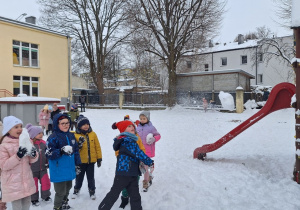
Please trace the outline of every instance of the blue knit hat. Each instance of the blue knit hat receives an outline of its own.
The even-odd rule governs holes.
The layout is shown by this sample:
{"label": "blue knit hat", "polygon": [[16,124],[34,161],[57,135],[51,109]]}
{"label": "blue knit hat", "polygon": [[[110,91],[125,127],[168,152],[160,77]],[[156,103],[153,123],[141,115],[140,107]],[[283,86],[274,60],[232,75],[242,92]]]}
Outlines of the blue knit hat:
{"label": "blue knit hat", "polygon": [[86,116],[81,115],[78,117],[77,124],[78,128],[80,129],[83,125],[87,124],[90,125],[90,123],[88,119],[89,118],[84,117]]}

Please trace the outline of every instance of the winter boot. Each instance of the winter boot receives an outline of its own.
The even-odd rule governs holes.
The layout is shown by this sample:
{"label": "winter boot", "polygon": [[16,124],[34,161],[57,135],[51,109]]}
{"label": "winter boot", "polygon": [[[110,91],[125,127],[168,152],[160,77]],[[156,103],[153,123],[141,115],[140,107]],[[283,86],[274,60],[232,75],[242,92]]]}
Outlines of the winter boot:
{"label": "winter boot", "polygon": [[143,180],[143,191],[146,192],[147,192],[149,186],[148,185],[148,181],[147,180]]}
{"label": "winter boot", "polygon": [[31,201],[33,206],[39,206],[40,204],[38,200],[33,200],[35,201]]}
{"label": "winter boot", "polygon": [[61,207],[55,207],[54,205],[53,210],[62,210]]}
{"label": "winter boot", "polygon": [[129,201],[129,197],[127,197],[121,196],[121,201],[122,199],[121,206],[120,204],[119,208],[123,208],[124,209],[125,208]]}
{"label": "winter boot", "polygon": [[93,200],[97,199],[96,198],[95,194],[95,190],[89,190],[90,198]]}
{"label": "winter boot", "polygon": [[63,210],[72,208],[68,205],[68,203],[69,199],[65,199],[67,200],[63,200],[62,209]]}
{"label": "winter boot", "polygon": [[46,198],[42,200],[45,201],[43,202],[49,203],[53,200],[49,197]]}
{"label": "winter boot", "polygon": [[152,181],[154,177],[152,174],[150,174],[149,179],[149,185],[152,185]]}
{"label": "winter boot", "polygon": [[74,193],[73,193],[71,198],[74,199],[78,197],[80,190],[78,189],[74,189]]}

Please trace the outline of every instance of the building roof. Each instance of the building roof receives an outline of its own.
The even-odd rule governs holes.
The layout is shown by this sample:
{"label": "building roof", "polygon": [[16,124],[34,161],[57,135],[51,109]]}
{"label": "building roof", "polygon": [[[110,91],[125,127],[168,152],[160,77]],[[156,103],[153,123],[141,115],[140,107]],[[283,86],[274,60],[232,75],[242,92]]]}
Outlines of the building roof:
{"label": "building roof", "polygon": [[62,33],[48,29],[38,26],[34,24],[29,23],[15,20],[7,18],[0,16],[0,21],[8,23],[17,25],[33,29],[45,32],[54,34],[62,36],[69,37],[67,34]]}
{"label": "building roof", "polygon": [[177,74],[177,76],[196,76],[211,75],[226,74],[239,73],[244,75],[250,78],[250,79],[254,79],[255,77],[255,76],[241,69],[230,69],[226,70],[221,70],[207,71],[199,72],[183,73]]}

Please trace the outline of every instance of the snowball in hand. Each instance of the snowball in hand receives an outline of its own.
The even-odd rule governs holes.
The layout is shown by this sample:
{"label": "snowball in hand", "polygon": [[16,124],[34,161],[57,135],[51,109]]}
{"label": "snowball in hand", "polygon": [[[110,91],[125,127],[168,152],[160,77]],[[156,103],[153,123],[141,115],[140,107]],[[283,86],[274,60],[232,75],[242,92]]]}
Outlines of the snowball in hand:
{"label": "snowball in hand", "polygon": [[27,150],[27,151],[26,155],[30,155],[31,151],[33,146],[30,140],[30,137],[28,132],[26,128],[23,128],[22,131],[21,135],[19,137],[19,146],[23,148],[26,148]]}

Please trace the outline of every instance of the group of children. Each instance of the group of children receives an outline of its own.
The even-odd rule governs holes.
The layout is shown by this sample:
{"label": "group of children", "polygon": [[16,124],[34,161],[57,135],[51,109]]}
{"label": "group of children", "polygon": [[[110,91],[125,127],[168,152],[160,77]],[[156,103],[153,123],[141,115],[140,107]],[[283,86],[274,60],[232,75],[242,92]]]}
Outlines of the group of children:
{"label": "group of children", "polygon": [[[3,125],[2,136],[0,140],[0,159],[2,203],[0,201],[0,209],[6,209],[5,202],[11,202],[13,210],[28,210],[31,204],[35,206],[39,206],[39,196],[38,181],[41,185],[41,197],[44,202],[51,202],[50,193],[51,181],[53,184],[55,193],[53,210],[69,209],[68,199],[69,193],[72,187],[72,180],[76,178],[72,199],[76,198],[80,192],[85,174],[87,177],[89,194],[92,200],[96,199],[95,190],[94,166],[101,167],[102,159],[102,154],[100,144],[96,134],[92,129],[90,122],[86,117],[82,115],[76,116],[76,131],[70,131],[72,121],[69,115],[57,112],[53,117],[53,124],[52,133],[48,138],[46,143],[42,138],[44,137],[43,127],[27,124],[23,129],[23,124],[21,120],[13,116],[8,116],[3,119]],[[160,139],[160,135],[150,121],[150,111],[144,111],[139,116],[140,120],[136,121],[136,125],[130,120],[128,115],[124,117],[124,120],[113,124],[113,129],[118,129],[121,133],[114,139],[113,148],[116,152],[117,160],[115,179],[112,187],[100,204],[98,209],[111,209],[122,191],[120,208],[124,208],[130,201],[131,209],[135,210],[142,209],[138,185],[139,177],[144,171],[143,190],[147,191],[148,187],[152,184],[154,167],[154,162],[151,158],[155,157],[155,143]],[[44,115],[40,115],[43,120],[52,119],[52,112],[43,111]],[[50,174],[50,180],[48,174],[48,167]],[[45,106],[43,110],[50,107]]]}

